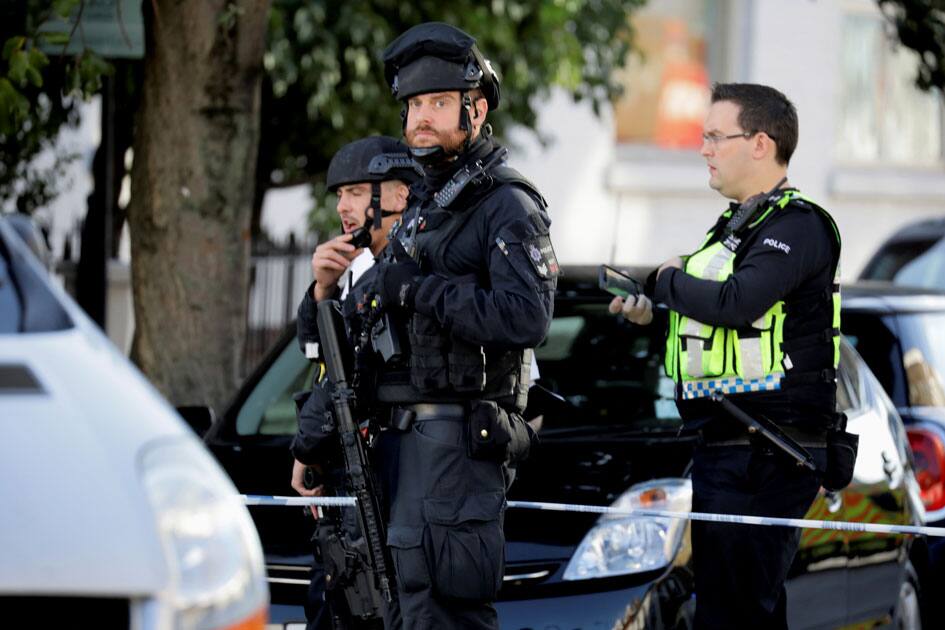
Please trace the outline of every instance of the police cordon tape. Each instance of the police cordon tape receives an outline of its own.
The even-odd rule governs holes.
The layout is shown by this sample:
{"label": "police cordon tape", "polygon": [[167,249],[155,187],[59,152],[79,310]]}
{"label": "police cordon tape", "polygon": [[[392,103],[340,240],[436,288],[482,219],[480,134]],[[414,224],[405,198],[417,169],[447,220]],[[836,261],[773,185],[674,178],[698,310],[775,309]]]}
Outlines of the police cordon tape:
{"label": "police cordon tape", "polygon": [[[618,516],[632,516],[694,520],[726,523],[771,526],[786,526],[813,529],[890,534],[906,534],[945,537],[945,527],[916,526],[842,521],[833,521],[693,512],[682,512],[646,509],[628,509],[589,505],[552,503],[511,500],[506,502],[508,508],[587,513]],[[356,501],[355,497],[288,497],[257,495],[242,495],[245,505],[344,507],[355,507]]]}

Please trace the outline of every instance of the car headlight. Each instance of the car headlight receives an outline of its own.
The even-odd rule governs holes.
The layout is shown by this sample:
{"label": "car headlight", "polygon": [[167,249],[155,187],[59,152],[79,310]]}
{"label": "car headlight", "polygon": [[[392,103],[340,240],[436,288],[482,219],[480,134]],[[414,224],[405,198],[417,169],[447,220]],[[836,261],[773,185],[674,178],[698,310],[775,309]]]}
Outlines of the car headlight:
{"label": "car headlight", "polygon": [[[583,539],[564,572],[563,580],[579,580],[637,573],[661,568],[669,564],[677,551],[686,524],[685,520],[644,516],[603,515]],[[612,507],[618,509],[640,509],[691,512],[692,489],[690,479],[670,478],[656,480],[634,485],[614,502]]]}
{"label": "car headlight", "polygon": [[172,627],[197,630],[231,628],[262,628],[266,620],[268,594],[260,542],[250,517],[235,488],[216,463],[197,442],[187,439],[156,443],[146,448],[141,459],[142,479],[156,519],[171,577],[166,597],[176,616]]}

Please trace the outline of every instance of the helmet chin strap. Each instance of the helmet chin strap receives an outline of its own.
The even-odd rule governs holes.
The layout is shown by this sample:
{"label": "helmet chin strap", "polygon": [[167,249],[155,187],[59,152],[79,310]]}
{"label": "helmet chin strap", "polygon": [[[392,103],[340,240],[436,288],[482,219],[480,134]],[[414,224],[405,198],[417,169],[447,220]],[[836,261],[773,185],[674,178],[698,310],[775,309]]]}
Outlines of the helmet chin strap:
{"label": "helmet chin strap", "polygon": [[432,147],[408,147],[408,151],[413,159],[422,166],[426,167],[435,165],[444,161],[449,157],[444,149],[440,144]]}
{"label": "helmet chin strap", "polygon": [[[371,216],[366,216],[365,226],[370,225],[370,229],[374,231],[382,229],[382,219],[387,217],[401,214],[402,212],[385,210],[381,208],[381,182],[371,182],[372,193],[370,205],[368,209],[371,211]],[[375,209],[380,209],[380,212],[375,211]]]}
{"label": "helmet chin strap", "polygon": [[377,181],[371,182],[371,208],[375,209],[373,220],[373,230],[379,230],[381,225],[383,210],[381,210],[381,184]]}
{"label": "helmet chin strap", "polygon": [[462,102],[459,117],[459,128],[466,133],[466,138],[463,144],[463,152],[467,152],[471,144],[472,132],[472,126],[469,114],[469,110],[472,106],[472,101],[468,92],[462,92]]}

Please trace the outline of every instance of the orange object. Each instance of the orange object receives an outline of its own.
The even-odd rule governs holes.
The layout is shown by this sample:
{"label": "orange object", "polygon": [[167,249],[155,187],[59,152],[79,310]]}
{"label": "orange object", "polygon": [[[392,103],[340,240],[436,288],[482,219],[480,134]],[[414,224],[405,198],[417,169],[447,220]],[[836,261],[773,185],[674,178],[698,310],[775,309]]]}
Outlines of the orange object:
{"label": "orange object", "polygon": [[702,127],[709,104],[710,96],[707,73],[701,61],[692,59],[688,51],[688,35],[685,23],[675,20],[666,23],[666,64],[662,73],[654,135],[654,141],[657,145],[669,148],[700,148],[702,144]]}

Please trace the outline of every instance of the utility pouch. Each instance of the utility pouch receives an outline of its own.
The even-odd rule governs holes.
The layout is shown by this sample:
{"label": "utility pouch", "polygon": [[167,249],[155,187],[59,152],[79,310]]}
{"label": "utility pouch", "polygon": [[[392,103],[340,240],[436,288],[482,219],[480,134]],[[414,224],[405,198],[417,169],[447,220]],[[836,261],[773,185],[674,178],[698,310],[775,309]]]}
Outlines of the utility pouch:
{"label": "utility pouch", "polygon": [[448,357],[449,371],[449,381],[454,390],[458,392],[480,392],[484,390],[486,379],[486,361],[483,347],[453,337]]}
{"label": "utility pouch", "polygon": [[430,393],[446,389],[449,384],[449,373],[447,360],[444,352],[446,340],[445,336],[440,328],[432,318],[415,312],[410,321],[408,328],[410,347],[410,383],[422,393]]}
{"label": "utility pouch", "polygon": [[468,433],[468,453],[471,458],[501,462],[505,461],[513,434],[509,414],[492,401],[472,401],[467,423]]}
{"label": "utility pouch", "polygon": [[826,435],[827,446],[826,451],[827,459],[822,486],[829,491],[839,491],[846,487],[852,480],[858,448],[859,436],[846,431],[846,416],[841,413],[841,418],[835,427],[829,430]]}

